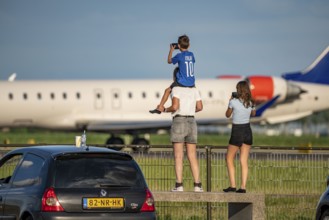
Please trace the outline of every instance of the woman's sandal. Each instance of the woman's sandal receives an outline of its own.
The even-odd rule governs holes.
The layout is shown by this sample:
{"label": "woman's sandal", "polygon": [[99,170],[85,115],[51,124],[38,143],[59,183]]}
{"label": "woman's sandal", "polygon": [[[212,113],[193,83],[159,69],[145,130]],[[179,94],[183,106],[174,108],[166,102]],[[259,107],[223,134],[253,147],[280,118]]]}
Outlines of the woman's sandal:
{"label": "woman's sandal", "polygon": [[225,189],[222,190],[225,192],[236,192],[236,188],[229,187]]}
{"label": "woman's sandal", "polygon": [[241,189],[241,188],[237,190],[236,193],[246,193],[246,189]]}

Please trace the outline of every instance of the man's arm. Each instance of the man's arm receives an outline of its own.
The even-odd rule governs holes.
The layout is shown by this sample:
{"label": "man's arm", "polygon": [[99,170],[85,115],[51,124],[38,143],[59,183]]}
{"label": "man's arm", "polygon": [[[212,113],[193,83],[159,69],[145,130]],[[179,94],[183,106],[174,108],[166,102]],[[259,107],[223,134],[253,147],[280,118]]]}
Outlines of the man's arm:
{"label": "man's arm", "polygon": [[178,110],[179,108],[179,99],[177,97],[173,97],[172,100],[172,105],[170,107],[166,108],[165,107],[165,112],[174,112]]}
{"label": "man's arm", "polygon": [[198,112],[203,110],[203,105],[202,100],[200,100],[196,102],[196,108],[195,112]]}

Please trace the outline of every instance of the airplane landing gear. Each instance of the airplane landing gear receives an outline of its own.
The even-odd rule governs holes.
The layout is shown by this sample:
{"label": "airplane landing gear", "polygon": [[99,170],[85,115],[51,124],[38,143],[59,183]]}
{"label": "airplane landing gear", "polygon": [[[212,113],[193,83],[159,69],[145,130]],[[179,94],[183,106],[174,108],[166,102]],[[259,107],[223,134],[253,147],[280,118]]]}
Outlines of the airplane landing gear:
{"label": "airplane landing gear", "polygon": [[111,137],[107,139],[106,144],[109,145],[114,145],[108,148],[113,149],[119,151],[123,149],[123,146],[115,146],[118,145],[124,145],[124,142],[122,138],[118,137],[111,136]]}
{"label": "airplane landing gear", "polygon": [[136,137],[135,137],[132,142],[132,145],[136,145],[136,147],[133,147],[133,151],[136,152],[147,152],[149,148],[148,145],[149,147],[149,141],[144,138]]}
{"label": "airplane landing gear", "polygon": [[[142,138],[137,136],[136,135],[133,139],[131,144],[136,146],[132,147],[133,152],[147,152],[149,148],[148,149],[149,142],[146,138]],[[124,141],[121,137],[117,137],[113,135],[111,135],[111,137],[107,139],[106,144],[111,146],[108,147],[111,149],[113,149],[119,151],[123,149],[124,147]]]}

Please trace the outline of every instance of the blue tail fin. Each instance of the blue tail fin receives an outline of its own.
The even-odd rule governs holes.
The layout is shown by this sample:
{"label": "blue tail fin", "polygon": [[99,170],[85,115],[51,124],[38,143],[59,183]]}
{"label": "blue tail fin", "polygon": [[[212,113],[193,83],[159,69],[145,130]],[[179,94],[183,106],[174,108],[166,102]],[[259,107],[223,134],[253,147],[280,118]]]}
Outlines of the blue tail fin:
{"label": "blue tail fin", "polygon": [[292,73],[283,74],[282,77],[285,79],[295,81],[308,82],[322,84],[329,84],[329,45],[314,62],[307,68],[304,71]]}

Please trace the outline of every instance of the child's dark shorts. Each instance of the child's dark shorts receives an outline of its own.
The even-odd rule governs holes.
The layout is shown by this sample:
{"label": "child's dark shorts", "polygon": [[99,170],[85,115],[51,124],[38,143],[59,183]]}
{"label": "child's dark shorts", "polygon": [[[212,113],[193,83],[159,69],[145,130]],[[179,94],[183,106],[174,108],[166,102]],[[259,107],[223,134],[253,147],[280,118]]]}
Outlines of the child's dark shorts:
{"label": "child's dark shorts", "polygon": [[175,81],[170,85],[171,90],[172,89],[175,87],[183,87],[194,88],[195,86],[196,85],[190,86],[184,86],[179,83]]}
{"label": "child's dark shorts", "polygon": [[229,142],[230,145],[232,145],[240,147],[242,146],[242,144],[252,145],[253,143],[253,138],[252,131],[249,123],[245,124],[233,124],[232,128],[231,135]]}

